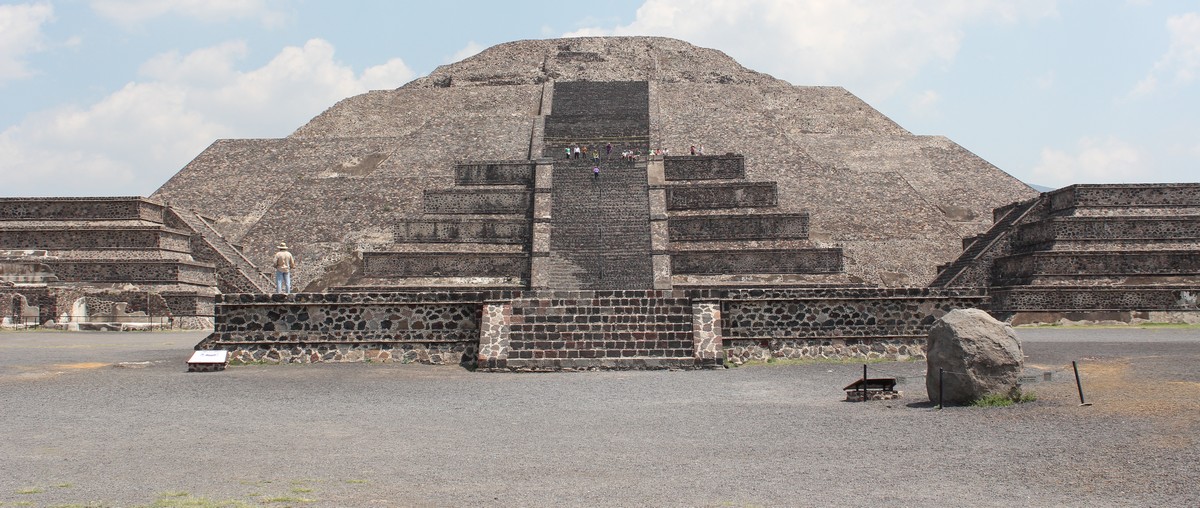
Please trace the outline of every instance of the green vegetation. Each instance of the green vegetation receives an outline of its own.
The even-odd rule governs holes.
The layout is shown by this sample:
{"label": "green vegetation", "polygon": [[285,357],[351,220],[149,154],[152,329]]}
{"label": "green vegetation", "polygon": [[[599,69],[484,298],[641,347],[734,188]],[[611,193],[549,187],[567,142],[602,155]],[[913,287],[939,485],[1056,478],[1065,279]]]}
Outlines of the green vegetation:
{"label": "green vegetation", "polygon": [[23,495],[39,494],[45,492],[45,490],[39,487],[28,487],[26,488],[22,488],[15,491],[16,494]]}
{"label": "green vegetation", "polygon": [[346,480],[347,485],[348,484],[365,484],[369,483],[369,481],[364,479],[350,479]]}
{"label": "green vegetation", "polygon": [[1013,393],[1007,394],[991,394],[972,402],[970,406],[979,407],[1008,407],[1020,403],[1032,402],[1038,400],[1035,394],[1026,392],[1024,393],[1017,389]]}
{"label": "green vegetation", "polygon": [[296,497],[286,496],[279,496],[275,497],[265,498],[260,501],[265,504],[274,503],[309,503],[316,502],[316,499]]}
{"label": "green vegetation", "polygon": [[249,508],[255,506],[240,501],[232,500],[212,500],[207,498],[190,496],[187,492],[167,492],[160,495],[156,501],[149,505],[144,505],[143,508]]}

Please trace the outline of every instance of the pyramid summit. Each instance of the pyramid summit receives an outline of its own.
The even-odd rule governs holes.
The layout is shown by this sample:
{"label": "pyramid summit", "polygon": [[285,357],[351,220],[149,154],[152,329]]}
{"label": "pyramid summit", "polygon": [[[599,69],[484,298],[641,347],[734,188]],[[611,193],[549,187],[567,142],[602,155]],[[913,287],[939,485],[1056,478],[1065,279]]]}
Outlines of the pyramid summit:
{"label": "pyramid summit", "polygon": [[[286,240],[301,261],[294,283],[313,291],[336,286],[497,287],[567,289],[852,284],[922,287],[934,278],[937,266],[953,260],[962,250],[961,239],[982,233],[992,225],[992,209],[1038,195],[1036,191],[946,138],[912,134],[841,87],[799,86],[747,69],[719,51],[658,37],[594,37],[509,42],[446,66],[394,90],[373,91],[340,101],[284,139],[218,140],[150,197],[200,214],[256,264],[267,267],[276,244]],[[563,157],[574,146],[603,151],[601,163]],[[637,161],[621,158],[621,152],[638,152]],[[598,182],[593,182],[593,165],[602,168]]]}

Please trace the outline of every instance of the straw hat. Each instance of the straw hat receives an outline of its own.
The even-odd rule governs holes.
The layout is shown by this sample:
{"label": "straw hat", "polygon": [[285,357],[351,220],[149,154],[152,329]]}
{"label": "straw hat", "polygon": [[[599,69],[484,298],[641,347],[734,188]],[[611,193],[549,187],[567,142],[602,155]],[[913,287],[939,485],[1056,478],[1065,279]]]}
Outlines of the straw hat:
{"label": "straw hat", "polygon": [[278,250],[288,250],[288,248],[285,242],[280,242],[277,247]]}

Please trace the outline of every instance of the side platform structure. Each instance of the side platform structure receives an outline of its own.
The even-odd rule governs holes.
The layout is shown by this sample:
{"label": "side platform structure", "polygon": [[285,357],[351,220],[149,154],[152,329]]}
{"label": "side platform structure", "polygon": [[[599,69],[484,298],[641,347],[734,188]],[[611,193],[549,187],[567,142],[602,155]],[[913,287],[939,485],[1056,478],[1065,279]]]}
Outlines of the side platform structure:
{"label": "side platform structure", "polygon": [[996,317],[1018,324],[1069,321],[1113,321],[1200,322],[1200,184],[1079,184],[1048,192],[1036,198],[995,209],[995,225],[982,235],[964,240],[964,252],[957,260],[941,268],[931,286],[943,288],[974,288],[986,291],[991,299],[985,308]]}

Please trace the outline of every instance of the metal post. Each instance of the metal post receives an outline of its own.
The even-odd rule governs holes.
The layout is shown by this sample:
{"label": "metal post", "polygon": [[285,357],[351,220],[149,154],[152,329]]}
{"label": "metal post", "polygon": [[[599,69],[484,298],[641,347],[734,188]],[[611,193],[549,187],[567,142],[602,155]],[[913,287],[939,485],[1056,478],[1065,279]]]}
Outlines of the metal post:
{"label": "metal post", "polygon": [[1081,381],[1076,361],[1072,361],[1072,364],[1077,385],[1077,388],[1080,400],[1080,406],[1090,406],[1091,404],[1085,402],[1084,398],[1084,394],[1082,388]]}
{"label": "metal post", "polygon": [[944,368],[939,368],[938,387],[938,409],[942,409],[943,407],[944,394],[943,390],[944,384],[943,382],[944,378]]}
{"label": "metal post", "polygon": [[862,399],[864,402],[867,401],[867,364],[863,364],[863,374],[861,387],[862,395]]}

